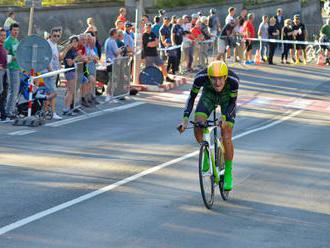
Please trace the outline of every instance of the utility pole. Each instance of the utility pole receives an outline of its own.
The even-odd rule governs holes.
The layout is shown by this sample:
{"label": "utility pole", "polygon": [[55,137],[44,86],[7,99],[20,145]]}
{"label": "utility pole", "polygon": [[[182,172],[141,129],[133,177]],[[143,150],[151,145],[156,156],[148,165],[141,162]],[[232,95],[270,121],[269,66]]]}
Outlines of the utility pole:
{"label": "utility pole", "polygon": [[28,30],[28,36],[32,35],[33,25],[34,12],[35,6],[35,1],[33,0],[32,1],[30,9],[29,23]]}
{"label": "utility pole", "polygon": [[142,27],[140,25],[141,20],[144,9],[144,4],[143,0],[137,0],[136,3],[135,23],[135,39],[134,43],[135,49],[134,59],[133,76],[133,84],[139,84],[139,79],[140,69],[142,49]]}

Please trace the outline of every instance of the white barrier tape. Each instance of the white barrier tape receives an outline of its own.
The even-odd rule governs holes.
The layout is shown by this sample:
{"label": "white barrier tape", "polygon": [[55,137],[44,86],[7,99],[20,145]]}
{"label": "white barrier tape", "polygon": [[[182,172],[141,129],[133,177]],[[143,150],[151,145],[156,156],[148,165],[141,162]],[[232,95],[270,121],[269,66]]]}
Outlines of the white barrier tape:
{"label": "white barrier tape", "polygon": [[177,46],[173,46],[166,48],[159,48],[160,51],[165,51],[174,50],[180,48],[181,48],[182,45],[175,45]]}
{"label": "white barrier tape", "polygon": [[68,69],[64,69],[50,72],[36,76],[32,77],[32,81],[33,80],[41,78],[45,78],[54,76],[59,74],[62,73],[70,71],[75,70],[75,68],[66,68]]}
{"label": "white barrier tape", "polygon": [[324,43],[326,42],[318,42],[314,41],[314,42],[305,41],[287,40],[268,39],[252,38],[246,38],[249,40],[256,41],[260,41],[274,43],[292,44],[296,44],[311,45],[315,45],[330,46],[330,42]]}

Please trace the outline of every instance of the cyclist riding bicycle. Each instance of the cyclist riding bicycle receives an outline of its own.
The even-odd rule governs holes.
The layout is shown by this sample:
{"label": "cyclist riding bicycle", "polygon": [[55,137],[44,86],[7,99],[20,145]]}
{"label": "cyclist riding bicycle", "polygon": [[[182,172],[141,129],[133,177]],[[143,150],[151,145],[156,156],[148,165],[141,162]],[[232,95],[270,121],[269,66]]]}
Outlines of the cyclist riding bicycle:
{"label": "cyclist riding bicycle", "polygon": [[[223,144],[225,149],[225,178],[224,189],[229,191],[233,188],[232,172],[232,164],[234,151],[234,147],[232,141],[232,131],[234,126],[236,114],[236,104],[239,85],[239,78],[232,70],[228,70],[227,65],[222,61],[213,61],[204,69],[197,73],[184,111],[184,116],[179,129],[180,133],[184,132],[188,125],[189,121],[189,117],[192,111],[194,104],[194,102],[201,88],[203,87],[203,91],[195,111],[195,122],[206,122],[211,113],[220,105],[222,114],[221,131]],[[198,143],[203,142],[203,133],[201,128],[195,127],[193,132]]]}

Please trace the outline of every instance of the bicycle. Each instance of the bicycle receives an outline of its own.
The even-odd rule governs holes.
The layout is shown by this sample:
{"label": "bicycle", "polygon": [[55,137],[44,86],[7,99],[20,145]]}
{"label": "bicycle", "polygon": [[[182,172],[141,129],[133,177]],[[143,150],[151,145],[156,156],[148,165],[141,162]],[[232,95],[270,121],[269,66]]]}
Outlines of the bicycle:
{"label": "bicycle", "polygon": [[203,141],[201,144],[199,155],[199,178],[201,193],[204,204],[207,209],[211,209],[213,205],[214,201],[214,190],[216,186],[219,186],[220,193],[223,200],[226,201],[229,199],[229,191],[224,190],[224,174],[225,170],[224,149],[222,143],[218,137],[218,132],[217,128],[219,127],[218,119],[216,117],[216,113],[214,110],[213,115],[213,120],[208,120],[204,123],[189,121],[194,127],[198,127],[203,129]]}

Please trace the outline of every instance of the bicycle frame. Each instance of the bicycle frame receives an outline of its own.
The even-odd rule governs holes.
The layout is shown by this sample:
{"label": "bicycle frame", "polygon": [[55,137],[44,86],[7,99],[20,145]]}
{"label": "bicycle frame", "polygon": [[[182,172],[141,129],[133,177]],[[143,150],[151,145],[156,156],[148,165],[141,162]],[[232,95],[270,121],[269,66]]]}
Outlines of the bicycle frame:
{"label": "bicycle frame", "polygon": [[[220,175],[219,176],[219,172],[216,168],[216,164],[215,162],[220,158],[217,158],[218,154],[217,152],[219,144],[221,151],[223,149],[220,144],[220,141],[218,137],[218,133],[216,123],[216,113],[214,110],[213,114],[214,118],[214,126],[208,128],[204,128],[203,131],[203,142],[207,143],[207,149],[209,156],[208,155],[210,168],[211,175],[215,175],[215,183],[218,184],[219,182],[220,177],[224,172],[225,171],[220,171]],[[211,148],[212,150],[211,143],[211,134],[213,130],[214,140],[214,151],[212,154]]]}

